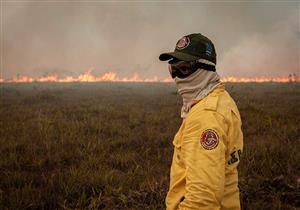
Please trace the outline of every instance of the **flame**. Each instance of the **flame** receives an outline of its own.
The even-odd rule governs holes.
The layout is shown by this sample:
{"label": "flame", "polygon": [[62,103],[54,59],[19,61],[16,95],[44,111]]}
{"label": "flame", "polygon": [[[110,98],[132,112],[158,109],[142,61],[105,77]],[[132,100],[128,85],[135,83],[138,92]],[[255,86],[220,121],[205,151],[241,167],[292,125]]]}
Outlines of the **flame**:
{"label": "flame", "polygon": [[300,82],[300,77],[295,75],[290,75],[287,77],[256,77],[252,78],[242,77],[226,77],[222,78],[222,81],[225,82],[241,82],[245,83],[252,82],[258,83],[269,82],[276,82],[280,83],[293,82]]}
{"label": "flame", "polygon": [[[4,79],[0,77],[0,83],[21,83],[44,82],[56,82],[60,83],[79,82],[173,82],[173,79],[170,77],[164,78],[162,79],[156,76],[149,78],[142,79],[137,73],[130,77],[120,77],[114,72],[108,72],[100,76],[93,75],[91,70],[89,70],[84,73],[76,77],[70,76],[60,77],[56,74],[44,76],[36,78],[31,77],[27,76],[15,76],[11,79]],[[300,82],[300,77],[294,74],[286,77],[252,77],[254,78],[246,77],[233,77],[233,76],[221,78],[222,82],[232,82],[236,83],[245,82],[255,82],[259,83],[264,82],[278,82],[282,83],[289,82]]]}
{"label": "flame", "polygon": [[57,82],[61,83],[76,82],[173,82],[172,78],[168,78],[160,79],[156,76],[149,78],[143,79],[136,73],[131,77],[124,77],[120,78],[115,72],[108,72],[100,76],[97,76],[93,75],[91,70],[89,70],[84,73],[78,76],[79,77],[68,76],[61,78],[57,75],[52,75],[44,76],[36,78],[25,76],[15,76],[11,79],[4,79],[0,78],[0,83],[21,83],[42,82]]}

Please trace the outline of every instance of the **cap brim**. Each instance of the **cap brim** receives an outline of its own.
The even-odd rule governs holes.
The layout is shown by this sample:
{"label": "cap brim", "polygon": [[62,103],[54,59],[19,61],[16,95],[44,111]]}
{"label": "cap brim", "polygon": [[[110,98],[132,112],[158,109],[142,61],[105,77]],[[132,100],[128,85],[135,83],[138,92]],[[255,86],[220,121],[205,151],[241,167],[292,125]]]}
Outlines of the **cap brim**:
{"label": "cap brim", "polygon": [[159,57],[160,60],[162,61],[166,61],[171,59],[174,58],[185,61],[190,61],[199,59],[200,58],[189,54],[188,54],[181,52],[176,51],[174,52],[162,53]]}

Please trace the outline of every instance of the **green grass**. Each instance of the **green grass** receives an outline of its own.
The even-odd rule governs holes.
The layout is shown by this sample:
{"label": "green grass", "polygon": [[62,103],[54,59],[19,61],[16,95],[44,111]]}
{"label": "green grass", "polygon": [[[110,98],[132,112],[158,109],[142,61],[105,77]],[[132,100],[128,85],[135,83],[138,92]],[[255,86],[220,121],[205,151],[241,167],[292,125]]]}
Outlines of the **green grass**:
{"label": "green grass", "polygon": [[[173,150],[172,140],[181,122],[180,115],[181,99],[176,93],[176,88],[173,84],[111,83],[38,84],[1,84],[0,119],[0,209],[164,209],[164,200],[168,189],[170,164]],[[227,83],[226,87],[236,102],[240,110],[243,122],[244,142],[244,154],[239,168],[240,178],[241,200],[243,209],[296,209],[300,207],[300,152],[300,84],[277,84],[273,83],[259,84],[233,84]]]}

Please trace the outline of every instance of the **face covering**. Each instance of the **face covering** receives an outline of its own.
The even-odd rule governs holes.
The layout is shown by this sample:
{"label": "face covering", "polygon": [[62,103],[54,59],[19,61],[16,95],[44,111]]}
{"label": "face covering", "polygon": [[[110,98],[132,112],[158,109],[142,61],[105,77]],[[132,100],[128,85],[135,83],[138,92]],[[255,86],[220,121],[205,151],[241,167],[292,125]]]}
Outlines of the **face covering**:
{"label": "face covering", "polygon": [[182,96],[183,101],[183,105],[181,111],[181,117],[184,119],[190,110],[192,105],[196,103],[202,99],[206,96],[216,87],[221,83],[220,78],[220,76],[216,73],[218,72],[208,71],[203,69],[199,69],[189,76],[185,78],[181,78],[175,77],[175,79],[174,79],[178,89],[178,93]]}

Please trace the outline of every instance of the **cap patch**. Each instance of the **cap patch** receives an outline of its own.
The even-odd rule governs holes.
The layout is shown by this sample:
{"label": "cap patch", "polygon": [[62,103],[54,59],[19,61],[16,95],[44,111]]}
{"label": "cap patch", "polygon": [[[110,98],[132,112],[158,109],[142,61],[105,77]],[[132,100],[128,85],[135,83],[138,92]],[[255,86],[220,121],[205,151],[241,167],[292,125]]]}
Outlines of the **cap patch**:
{"label": "cap patch", "polygon": [[183,37],[178,41],[176,45],[176,49],[180,50],[186,48],[190,43],[190,39],[187,37],[185,36]]}
{"label": "cap patch", "polygon": [[211,150],[217,147],[219,142],[219,138],[217,132],[212,129],[207,129],[202,133],[200,142],[203,148],[207,150]]}

